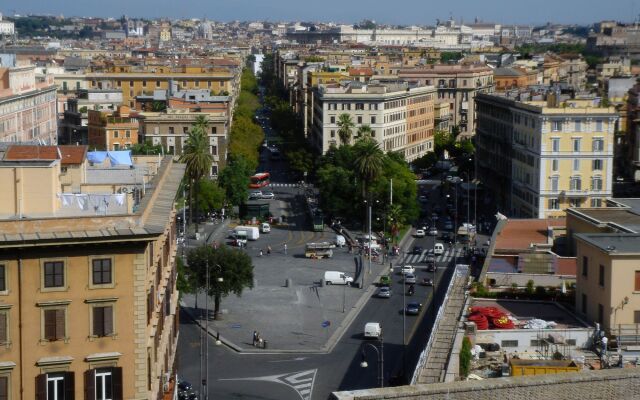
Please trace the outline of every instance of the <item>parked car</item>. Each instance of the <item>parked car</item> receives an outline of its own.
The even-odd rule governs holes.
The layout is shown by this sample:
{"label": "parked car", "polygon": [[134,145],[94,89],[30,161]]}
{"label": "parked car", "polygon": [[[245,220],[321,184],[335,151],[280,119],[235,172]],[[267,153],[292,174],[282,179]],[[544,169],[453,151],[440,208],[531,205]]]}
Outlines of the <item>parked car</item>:
{"label": "parked car", "polygon": [[424,250],[425,249],[421,246],[414,246],[413,249],[413,254],[421,254]]}
{"label": "parked car", "polygon": [[415,269],[414,267],[409,265],[405,265],[400,268],[400,274],[413,274],[415,273]]}
{"label": "parked car", "polygon": [[264,194],[260,191],[251,191],[249,194],[249,200],[252,200],[261,199],[263,195]]}
{"label": "parked car", "polygon": [[388,287],[383,287],[379,288],[376,294],[377,297],[380,298],[390,298],[392,294],[392,292],[390,288]]}
{"label": "parked car", "polygon": [[275,198],[275,196],[273,192],[263,192],[260,198],[263,199],[267,200],[271,200]]}
{"label": "parked car", "polygon": [[408,315],[418,315],[422,306],[423,305],[417,302],[410,302],[406,304],[405,310],[405,314]]}
{"label": "parked car", "polygon": [[417,238],[422,238],[426,236],[425,230],[421,229],[416,229],[414,237],[415,236]]}
{"label": "parked car", "polygon": [[404,283],[407,284],[415,284],[416,282],[416,276],[413,274],[415,273],[408,273],[404,275]]}

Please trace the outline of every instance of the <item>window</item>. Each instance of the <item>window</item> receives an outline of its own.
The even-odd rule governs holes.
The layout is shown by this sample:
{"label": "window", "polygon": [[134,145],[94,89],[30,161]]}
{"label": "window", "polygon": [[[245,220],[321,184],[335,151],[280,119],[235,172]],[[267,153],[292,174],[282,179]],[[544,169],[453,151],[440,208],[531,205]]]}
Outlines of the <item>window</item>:
{"label": "window", "polygon": [[560,150],[560,138],[552,138],[552,151],[555,152],[559,152]]}
{"label": "window", "polygon": [[587,296],[586,294],[582,294],[582,302],[581,306],[582,310],[582,313],[585,314],[587,313]]}
{"label": "window", "polygon": [[0,376],[0,400],[8,400],[9,398],[9,376],[5,375],[4,376]]}
{"label": "window", "polygon": [[169,132],[170,134],[174,134],[175,133],[174,131],[174,127],[170,126],[169,128]]}
{"label": "window", "polygon": [[581,132],[582,131],[582,127],[581,123],[582,121],[578,119],[576,119],[575,122],[575,129],[573,129],[577,132]]}
{"label": "window", "polygon": [[604,287],[605,283],[605,269],[603,265],[599,265],[599,285],[602,287]]}
{"label": "window", "polygon": [[103,259],[92,259],[92,284],[95,285],[113,284],[112,258],[105,258]]}
{"label": "window", "polygon": [[596,120],[596,129],[594,129],[598,132],[602,132],[603,130],[603,121],[601,120]]}
{"label": "window", "polygon": [[587,256],[583,256],[582,261],[582,276],[586,278],[588,277],[588,258]]}
{"label": "window", "polygon": [[75,391],[75,381],[73,372],[54,372],[56,373],[41,374],[36,377],[36,399],[53,400],[61,400],[74,399]]}
{"label": "window", "polygon": [[44,262],[44,288],[61,288],[65,286],[64,267],[64,262],[60,261],[53,261],[49,262]]}
{"label": "window", "polygon": [[601,138],[594,138],[592,144],[592,151],[596,152],[599,151],[603,151],[604,149],[604,140]]}
{"label": "window", "polygon": [[640,322],[640,311],[636,311],[638,310],[634,311],[634,322],[635,324],[639,324]]}
{"label": "window", "polygon": [[[0,311],[0,345],[4,345],[8,344],[10,340],[9,335],[9,309],[4,309]],[[1,395],[0,399],[2,399]]]}
{"label": "window", "polygon": [[593,177],[591,183],[591,189],[594,191],[601,191],[603,186],[603,182],[601,177]]}
{"label": "window", "polygon": [[549,209],[552,210],[558,210],[559,208],[559,200],[557,199],[549,199]]}
{"label": "window", "polygon": [[601,207],[602,205],[602,199],[598,198],[592,198],[590,201],[590,206],[593,207]]}
{"label": "window", "polygon": [[130,130],[126,130],[125,133],[125,138],[130,138],[131,136],[131,132]]}
{"label": "window", "polygon": [[598,304],[598,316],[597,323],[598,321],[601,325],[603,323],[604,319],[604,309],[602,304]]}
{"label": "window", "polygon": [[552,162],[552,170],[553,172],[557,172],[559,168],[559,160],[557,159],[553,159]]}
{"label": "window", "polygon": [[575,191],[580,191],[581,189],[581,178],[579,177],[572,177],[570,181],[570,190]]}
{"label": "window", "polygon": [[572,346],[576,346],[577,342],[577,340],[575,339],[566,339],[566,341],[567,345]]}
{"label": "window", "polygon": [[7,278],[6,273],[7,275],[7,270],[5,265],[0,265],[0,292],[6,292],[7,290]]}
{"label": "window", "polygon": [[160,81],[156,81],[156,87],[159,88],[161,86]]}
{"label": "window", "polygon": [[212,165],[211,170],[211,175],[213,176],[217,176],[218,174],[218,166],[216,165]]}
{"label": "window", "polygon": [[189,128],[187,127],[183,127],[183,134],[188,134]]}
{"label": "window", "polygon": [[552,131],[557,132],[563,131],[562,130],[562,121],[552,121]]}
{"label": "window", "polygon": [[573,167],[573,171],[579,171],[580,169],[580,159],[579,159],[575,158],[577,159],[573,159],[573,164],[572,162]]}
{"label": "window", "polygon": [[44,334],[43,338],[48,341],[54,341],[66,339],[66,331],[65,327],[66,323],[66,308],[50,308],[43,310],[44,317]]}
{"label": "window", "polygon": [[376,122],[376,118],[375,116],[371,116],[370,122],[372,123],[370,124],[375,124]]}
{"label": "window", "polygon": [[574,207],[575,208],[580,207],[582,202],[581,199],[577,198],[579,199],[570,199],[570,207]]}
{"label": "window", "polygon": [[114,138],[118,138],[119,136],[119,131],[115,130],[117,131],[114,131],[113,136]]}
{"label": "window", "polygon": [[336,132],[335,130],[331,130],[330,132],[330,136],[331,138],[335,138],[335,134]]}
{"label": "window", "polygon": [[579,138],[575,138],[573,139],[572,140],[572,147],[574,152],[579,152],[580,150],[581,143],[581,139]]}
{"label": "window", "polygon": [[603,160],[601,159],[594,159],[592,162],[592,170],[597,171],[601,171],[603,168]]}
{"label": "window", "polygon": [[639,291],[640,293],[640,271],[635,271],[635,278],[634,291]]}
{"label": "window", "polygon": [[97,306],[92,306],[92,335],[99,337],[111,336],[114,332],[113,309],[113,305],[101,305]]}
{"label": "window", "polygon": [[550,183],[551,191],[555,191],[554,192],[559,190],[559,177],[555,176],[554,176],[550,178]]}
{"label": "window", "polygon": [[85,391],[89,396],[91,398],[97,400],[118,400],[123,398],[122,393],[122,368],[118,367],[109,367],[105,368],[92,369],[85,372]]}
{"label": "window", "polygon": [[357,122],[358,124],[362,124],[362,116],[357,116]]}
{"label": "window", "polygon": [[501,347],[518,347],[518,340],[502,340],[501,343]]}
{"label": "window", "polygon": [[120,148],[120,144],[116,143],[113,146],[113,150],[116,151],[118,151]]}
{"label": "window", "polygon": [[146,89],[147,85],[147,81],[145,80],[143,80],[143,87],[145,87]]}
{"label": "window", "polygon": [[333,124],[335,123],[335,116],[331,116],[330,119],[330,123]]}
{"label": "window", "polygon": [[219,155],[218,154],[218,150],[217,146],[210,146],[210,153],[215,156]]}
{"label": "window", "polygon": [[217,134],[217,126],[216,128],[215,126],[211,128],[211,134]]}

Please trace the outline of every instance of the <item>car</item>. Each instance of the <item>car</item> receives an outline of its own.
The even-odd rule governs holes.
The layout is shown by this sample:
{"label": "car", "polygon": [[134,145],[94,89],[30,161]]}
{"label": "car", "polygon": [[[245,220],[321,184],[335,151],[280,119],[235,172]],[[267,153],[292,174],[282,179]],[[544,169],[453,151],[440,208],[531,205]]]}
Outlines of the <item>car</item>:
{"label": "car", "polygon": [[413,274],[415,273],[415,269],[414,267],[409,265],[405,265],[400,268],[400,274]]}
{"label": "car", "polygon": [[406,273],[404,276],[404,283],[407,284],[415,284],[416,282],[416,276],[413,274],[415,273]]}
{"label": "car", "polygon": [[410,302],[406,304],[405,310],[404,310],[406,315],[418,315],[421,309],[422,306],[423,305],[417,302]]}
{"label": "car", "polygon": [[436,270],[436,268],[435,263],[431,263],[427,266],[426,271],[429,272],[435,272]]}
{"label": "car", "polygon": [[434,254],[436,255],[440,255],[444,254],[444,247],[442,243],[435,243],[434,246]]}
{"label": "car", "polygon": [[385,276],[381,276],[379,280],[379,286],[382,287],[387,287],[391,285],[391,277],[387,275],[383,275]]}
{"label": "car", "polygon": [[260,197],[260,199],[271,200],[275,198],[275,196],[273,192],[263,192]]}
{"label": "car", "polygon": [[433,286],[433,279],[431,278],[423,278],[421,282],[420,283],[425,286]]}
{"label": "car", "polygon": [[422,203],[424,203],[428,202],[428,197],[424,195],[420,195],[419,197],[419,201]]}
{"label": "car", "polygon": [[429,235],[432,236],[437,236],[438,234],[438,230],[434,227],[432,227],[429,231]]}
{"label": "car", "polygon": [[425,249],[421,246],[414,246],[413,249],[413,254],[421,254],[424,250]]}
{"label": "car", "polygon": [[443,229],[448,231],[452,231],[454,228],[453,223],[449,222],[445,222],[443,225]]}
{"label": "car", "polygon": [[376,294],[376,297],[381,298],[390,298],[392,294],[392,292],[390,288],[388,287],[383,287],[379,288]]}
{"label": "car", "polygon": [[249,194],[249,200],[261,199],[263,195],[264,194],[260,191],[251,191]]}
{"label": "car", "polygon": [[421,238],[426,236],[425,230],[421,229],[416,229],[414,237]]}
{"label": "car", "polygon": [[436,212],[432,213],[431,218],[434,221],[438,221],[439,217],[438,213],[434,213]]}

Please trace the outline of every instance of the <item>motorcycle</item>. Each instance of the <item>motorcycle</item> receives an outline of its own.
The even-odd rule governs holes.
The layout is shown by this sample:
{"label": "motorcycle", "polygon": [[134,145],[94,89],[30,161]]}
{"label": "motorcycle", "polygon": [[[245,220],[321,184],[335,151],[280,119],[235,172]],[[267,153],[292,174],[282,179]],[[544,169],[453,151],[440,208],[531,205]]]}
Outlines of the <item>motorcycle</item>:
{"label": "motorcycle", "polygon": [[409,286],[407,294],[407,295],[411,296],[415,293],[415,289],[413,285]]}

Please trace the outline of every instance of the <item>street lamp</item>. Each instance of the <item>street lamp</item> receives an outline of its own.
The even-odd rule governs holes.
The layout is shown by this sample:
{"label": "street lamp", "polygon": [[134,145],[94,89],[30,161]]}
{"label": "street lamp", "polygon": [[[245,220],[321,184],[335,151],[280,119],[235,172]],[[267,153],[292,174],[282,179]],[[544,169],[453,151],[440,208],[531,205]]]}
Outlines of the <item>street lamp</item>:
{"label": "street lamp", "polygon": [[363,368],[367,368],[368,364],[366,360],[365,349],[368,345],[369,346],[374,349],[377,355],[378,369],[378,377],[380,389],[384,387],[384,362],[383,345],[383,341],[380,337],[380,349],[374,345],[370,343],[364,343],[361,349],[361,361],[360,366]]}
{"label": "street lamp", "polygon": [[[209,366],[208,360],[209,350],[207,338],[209,333],[208,327],[209,315],[209,298],[210,284],[209,263],[207,259],[206,265],[205,278],[206,283],[205,316],[205,334],[204,343],[205,347],[204,360],[202,360],[202,350],[201,353],[201,368],[204,361],[205,373],[204,379],[202,376],[202,369],[201,372],[202,391],[204,400],[208,400],[208,390],[207,386],[208,382],[209,372],[208,366]],[[223,277],[218,275],[216,281],[219,283],[224,282]],[[222,266],[218,264],[213,265],[222,273]],[[220,345],[219,334],[216,337],[216,345]],[[218,320],[218,312],[216,311],[214,315],[214,319]]]}

